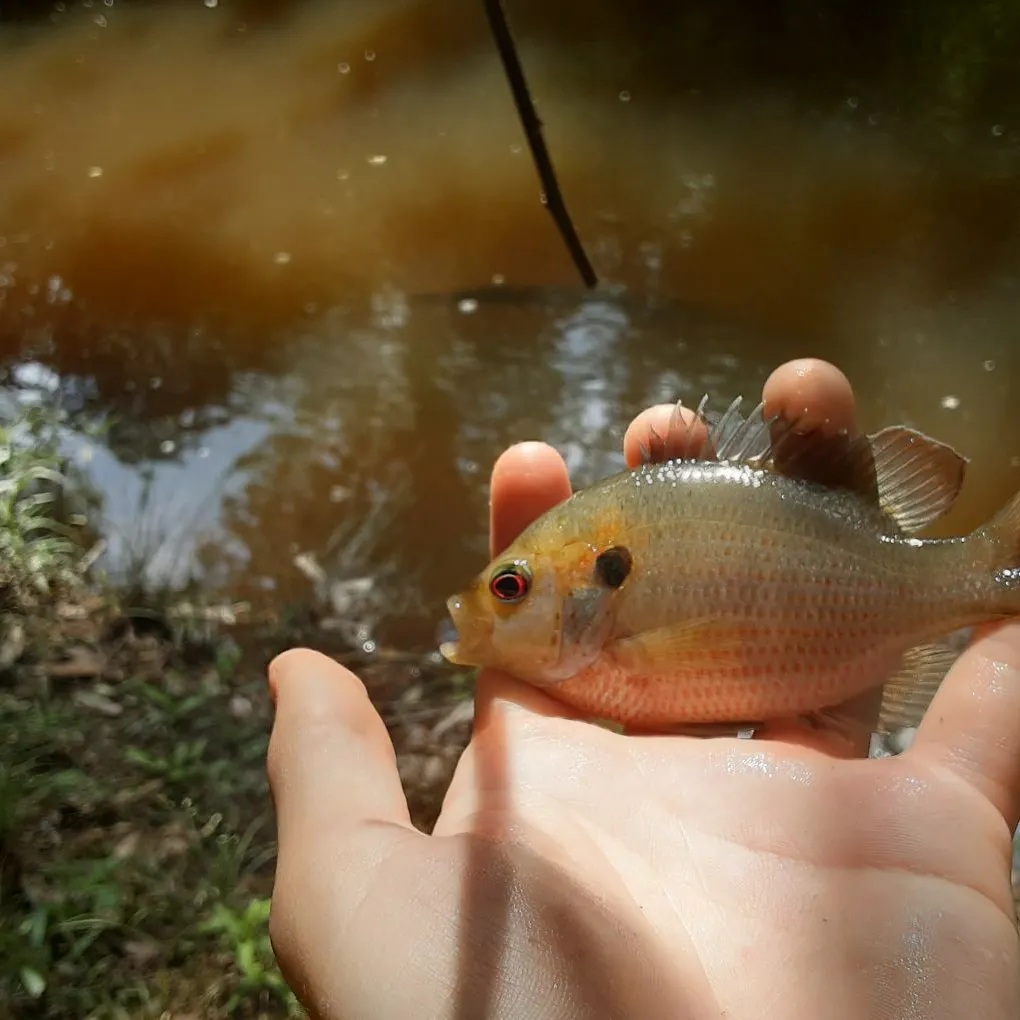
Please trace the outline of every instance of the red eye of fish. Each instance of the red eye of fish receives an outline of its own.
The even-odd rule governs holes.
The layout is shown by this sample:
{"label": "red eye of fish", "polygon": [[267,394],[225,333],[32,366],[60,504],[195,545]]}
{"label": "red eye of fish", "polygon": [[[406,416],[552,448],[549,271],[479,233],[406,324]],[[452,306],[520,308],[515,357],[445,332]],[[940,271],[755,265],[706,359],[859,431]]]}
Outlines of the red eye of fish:
{"label": "red eye of fish", "polygon": [[503,602],[517,602],[526,596],[530,588],[530,574],[526,569],[520,566],[515,565],[500,569],[492,577],[489,584],[490,590],[494,597]]}

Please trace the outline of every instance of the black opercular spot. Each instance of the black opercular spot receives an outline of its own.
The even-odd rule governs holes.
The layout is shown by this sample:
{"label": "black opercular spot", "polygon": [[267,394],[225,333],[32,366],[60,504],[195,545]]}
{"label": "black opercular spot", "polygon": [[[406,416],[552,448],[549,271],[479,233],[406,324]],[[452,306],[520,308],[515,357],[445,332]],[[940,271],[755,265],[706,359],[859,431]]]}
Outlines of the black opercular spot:
{"label": "black opercular spot", "polygon": [[617,588],[621,586],[629,575],[633,564],[632,557],[628,549],[624,547],[612,547],[600,553],[595,562],[595,569],[596,577],[605,585],[612,588]]}

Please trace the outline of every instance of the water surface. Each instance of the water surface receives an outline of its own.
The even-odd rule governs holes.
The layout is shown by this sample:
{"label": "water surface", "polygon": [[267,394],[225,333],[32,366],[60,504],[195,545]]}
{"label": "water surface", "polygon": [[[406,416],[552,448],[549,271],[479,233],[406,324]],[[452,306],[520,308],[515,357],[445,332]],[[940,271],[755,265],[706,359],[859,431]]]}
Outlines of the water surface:
{"label": "water surface", "polygon": [[500,449],[517,440],[542,437],[562,450],[579,485],[621,466],[621,436],[631,416],[651,401],[756,398],[771,367],[792,356],[834,359],[853,380],[866,428],[904,421],[954,444],[972,460],[966,489],[942,533],[971,529],[1020,487],[1020,344],[1020,91],[1010,55],[1020,41],[1017,19],[999,5],[899,4],[868,15],[846,5],[725,3],[709,11],[645,3],[508,1],[567,200],[603,285],[585,293],[548,216],[480,5],[466,0],[149,3],[94,2],[8,7],[0,31],[0,355],[10,386],[62,396],[79,426],[106,421],[105,439],[68,438],[104,495],[111,571],[144,560],[152,578],[201,576],[209,589],[274,607],[309,599],[312,586],[293,559],[311,552],[334,578],[380,573],[400,599],[386,636],[401,643],[429,642],[444,598],[485,560],[486,476]]}

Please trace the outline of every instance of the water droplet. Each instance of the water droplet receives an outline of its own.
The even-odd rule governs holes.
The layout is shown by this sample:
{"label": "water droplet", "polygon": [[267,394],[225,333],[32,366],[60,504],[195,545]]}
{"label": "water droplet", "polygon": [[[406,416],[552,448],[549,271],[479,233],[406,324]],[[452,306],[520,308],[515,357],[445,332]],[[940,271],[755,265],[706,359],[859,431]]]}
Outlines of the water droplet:
{"label": "water droplet", "polygon": [[983,362],[983,369],[987,372],[991,372],[995,370],[996,364],[993,359],[988,359]]}
{"label": "water droplet", "polygon": [[292,260],[292,255],[288,252],[284,251],[280,251],[274,254],[273,259],[274,263],[281,266],[289,264]]}
{"label": "water droplet", "polygon": [[150,377],[149,383],[149,387],[153,390],[157,390],[161,388],[163,384],[162,378],[158,376]]}
{"label": "water droplet", "polygon": [[379,166],[384,165],[387,161],[388,157],[383,154],[375,154],[367,157],[367,162],[373,166]]}
{"label": "water droplet", "polygon": [[459,301],[457,306],[459,311],[464,315],[473,314],[478,308],[478,302],[476,299],[466,298]]}
{"label": "water droplet", "polygon": [[955,410],[959,408],[960,404],[960,397],[953,395],[947,395],[941,398],[940,404],[943,409],[950,410]]}
{"label": "water droplet", "polygon": [[205,446],[200,446],[197,451],[197,455],[199,459],[207,459],[211,452],[209,448]]}
{"label": "water droplet", "polygon": [[519,155],[522,151],[522,145],[515,143],[509,146],[510,152],[514,155]]}
{"label": "water droplet", "polygon": [[336,175],[337,179],[340,181],[345,181],[349,179],[350,175],[348,171],[343,169],[338,169]]}
{"label": "water droplet", "polygon": [[160,445],[160,451],[164,454],[168,455],[174,452],[176,445],[173,440],[164,440]]}
{"label": "water droplet", "polygon": [[505,281],[505,276],[500,273],[496,273],[492,275],[491,281],[494,286],[502,286]]}
{"label": "water droplet", "polygon": [[630,102],[631,98],[632,98],[631,93],[627,90],[621,90],[618,97],[620,101],[625,103]]}
{"label": "water droplet", "polygon": [[991,132],[993,136],[997,137],[1001,137],[1004,133],[1004,126],[1000,124],[996,124],[991,128]]}
{"label": "water droplet", "polygon": [[341,62],[337,64],[337,69],[340,74],[345,74],[349,73],[351,68],[349,64],[345,62]]}
{"label": "water droplet", "polygon": [[372,63],[376,58],[376,52],[371,49],[367,49],[364,54],[365,60]]}
{"label": "water droplet", "polygon": [[95,25],[101,28],[107,27],[107,20],[105,16],[101,14],[94,16],[93,21]]}
{"label": "water droplet", "polygon": [[855,96],[847,97],[846,104],[847,108],[854,110],[858,108],[859,102],[859,98]]}
{"label": "water droplet", "polygon": [[102,176],[104,172],[103,168],[99,166],[90,166],[87,171],[87,175],[91,178],[98,178]]}

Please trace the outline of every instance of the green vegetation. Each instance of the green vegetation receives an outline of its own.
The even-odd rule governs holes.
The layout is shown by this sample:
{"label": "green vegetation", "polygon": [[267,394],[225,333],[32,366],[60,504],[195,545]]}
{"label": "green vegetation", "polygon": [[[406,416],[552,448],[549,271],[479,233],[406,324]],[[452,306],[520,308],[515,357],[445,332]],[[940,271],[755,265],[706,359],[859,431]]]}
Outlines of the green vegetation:
{"label": "green vegetation", "polygon": [[267,740],[265,716],[254,725],[242,689],[209,671],[196,684],[171,667],[160,678],[132,675],[107,694],[74,698],[4,693],[0,699],[0,729],[4,734],[0,772],[0,852],[3,870],[0,909],[0,1000],[25,1017],[159,1017],[167,1010],[191,1010],[202,1016],[285,1016],[296,1012],[295,1002],[275,968],[267,933],[272,856],[272,821],[262,769]]}
{"label": "green vegetation", "polygon": [[34,408],[14,420],[0,425],[0,591],[3,595],[2,608],[6,611],[33,607],[73,581],[75,544],[70,540],[67,527],[59,523],[50,513],[64,491],[63,461],[59,453],[54,415]]}
{"label": "green vegetation", "polygon": [[[72,1020],[297,1016],[302,1012],[277,969],[268,936],[276,834],[264,768],[271,718],[264,666],[274,652],[308,636],[277,626],[262,630],[237,624],[230,613],[161,593],[117,595],[87,582],[85,524],[74,516],[53,418],[36,412],[0,428],[0,541],[2,548],[0,623],[0,1015],[17,1020]],[[429,732],[464,695],[462,680],[438,681],[440,698],[423,709],[420,695],[428,665],[380,655],[357,665],[385,709],[418,822],[428,826],[456,756],[464,721]]]}

